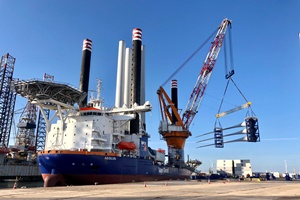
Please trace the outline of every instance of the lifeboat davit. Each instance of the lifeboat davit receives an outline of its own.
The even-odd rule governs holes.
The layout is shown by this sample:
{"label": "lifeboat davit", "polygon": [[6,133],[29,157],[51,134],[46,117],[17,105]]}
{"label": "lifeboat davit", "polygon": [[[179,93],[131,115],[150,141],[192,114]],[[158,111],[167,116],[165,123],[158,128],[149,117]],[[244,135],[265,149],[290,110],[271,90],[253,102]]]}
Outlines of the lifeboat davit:
{"label": "lifeboat davit", "polygon": [[130,142],[120,141],[122,142],[118,143],[118,148],[121,150],[135,150],[136,148],[136,144],[135,146],[134,142]]}

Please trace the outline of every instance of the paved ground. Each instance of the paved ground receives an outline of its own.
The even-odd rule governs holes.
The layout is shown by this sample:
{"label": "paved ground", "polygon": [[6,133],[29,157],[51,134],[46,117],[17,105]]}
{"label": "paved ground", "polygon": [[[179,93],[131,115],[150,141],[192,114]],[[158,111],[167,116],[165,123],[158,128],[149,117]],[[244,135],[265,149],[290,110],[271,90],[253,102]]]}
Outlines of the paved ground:
{"label": "paved ground", "polygon": [[211,182],[209,183],[205,181],[200,182],[196,181],[169,181],[165,182],[157,181],[159,182],[136,183],[122,184],[104,185],[82,186],[74,186],[50,188],[36,188],[14,189],[0,189],[0,199],[41,199],[45,200],[66,199],[70,200],[77,199],[85,199],[89,200],[94,199],[123,200],[132,200],[143,199],[147,200],[158,199],[176,199],[180,200],[185,199],[191,200],[198,199],[223,199],[221,200],[253,199],[257,200],[262,199],[285,200],[291,200],[300,199],[300,181],[251,181],[253,182],[245,181],[240,182],[236,181],[223,181]]}

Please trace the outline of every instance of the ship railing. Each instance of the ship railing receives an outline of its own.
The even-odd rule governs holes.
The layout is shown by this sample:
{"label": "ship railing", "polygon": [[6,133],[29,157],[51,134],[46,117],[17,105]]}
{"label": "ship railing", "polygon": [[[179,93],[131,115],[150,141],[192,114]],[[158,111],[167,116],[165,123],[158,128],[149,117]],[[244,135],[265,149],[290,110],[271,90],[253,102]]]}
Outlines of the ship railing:
{"label": "ship railing", "polygon": [[122,132],[113,132],[112,135],[114,136],[118,136],[125,137],[125,134]]}
{"label": "ship railing", "polygon": [[91,149],[101,149],[105,150],[103,149],[107,150],[111,150],[112,149],[111,145],[101,142],[97,141],[93,141],[91,145]]}
{"label": "ship railing", "polygon": [[74,89],[79,90],[78,88],[68,83],[55,81],[46,81],[42,79],[36,78],[31,78],[33,79],[23,80],[16,80],[16,82],[25,82],[27,83],[35,81],[45,82],[54,83],[62,85],[66,85]]}
{"label": "ship railing", "polygon": [[102,140],[104,139],[93,139],[92,137],[91,145],[94,146],[104,146],[105,145],[105,141]]}
{"label": "ship railing", "polygon": [[93,140],[98,141],[96,140],[106,142],[107,140],[107,139],[104,135],[98,134],[93,134],[91,138],[91,140]]}
{"label": "ship railing", "polygon": [[108,140],[104,137],[100,136],[101,137],[92,137],[91,140],[97,141],[101,141],[105,142]]}
{"label": "ship railing", "polygon": [[109,146],[105,147],[107,146],[91,146],[91,149],[102,150],[110,150],[113,149]]}

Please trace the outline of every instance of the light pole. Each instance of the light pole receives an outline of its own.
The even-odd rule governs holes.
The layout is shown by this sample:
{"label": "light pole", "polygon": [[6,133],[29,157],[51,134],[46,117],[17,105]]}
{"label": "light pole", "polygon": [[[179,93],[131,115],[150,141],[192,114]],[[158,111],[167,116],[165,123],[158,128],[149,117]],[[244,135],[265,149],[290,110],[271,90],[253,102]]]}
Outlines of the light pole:
{"label": "light pole", "polygon": [[288,161],[284,160],[285,164],[285,168],[286,174],[288,173],[287,168],[287,162]]}

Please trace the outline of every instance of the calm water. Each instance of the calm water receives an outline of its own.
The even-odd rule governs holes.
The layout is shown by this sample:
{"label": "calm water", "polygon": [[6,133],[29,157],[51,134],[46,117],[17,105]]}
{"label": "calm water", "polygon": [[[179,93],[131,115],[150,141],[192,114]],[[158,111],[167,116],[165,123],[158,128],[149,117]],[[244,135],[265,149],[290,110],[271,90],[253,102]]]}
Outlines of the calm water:
{"label": "calm water", "polygon": [[[39,187],[43,187],[43,181],[18,181],[17,184],[17,188],[25,187],[28,188]],[[15,181],[11,180],[3,182],[0,182],[0,189],[11,188],[13,188]]]}

